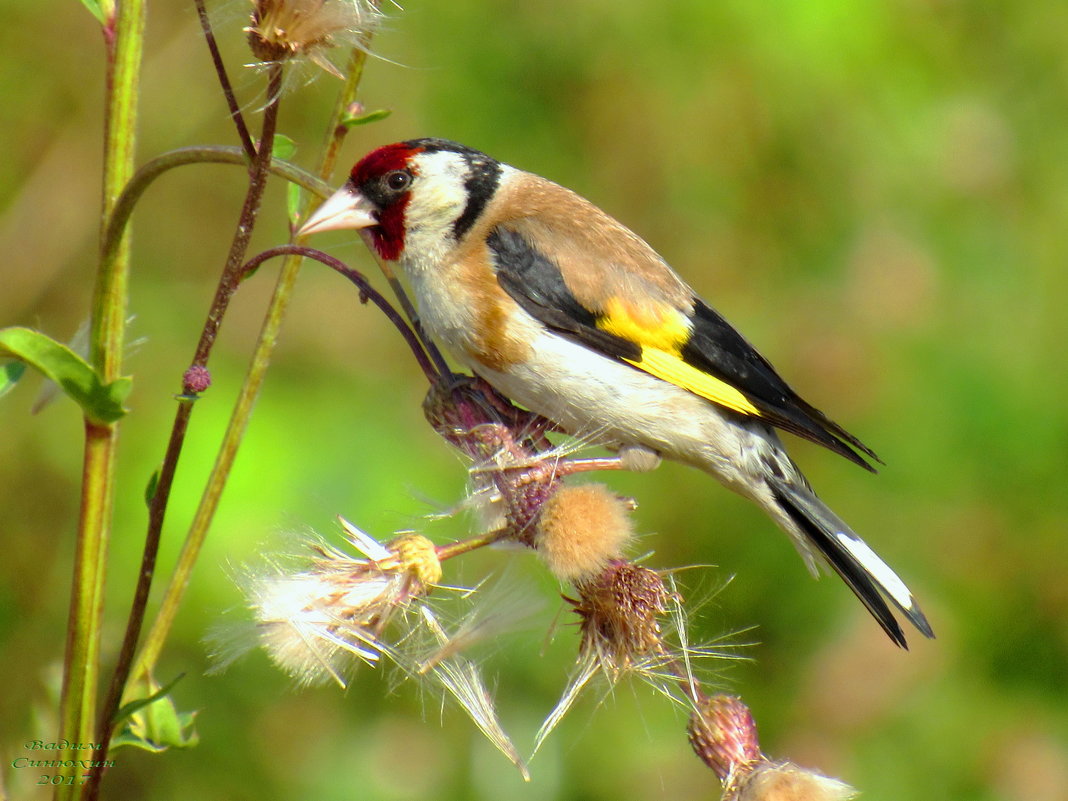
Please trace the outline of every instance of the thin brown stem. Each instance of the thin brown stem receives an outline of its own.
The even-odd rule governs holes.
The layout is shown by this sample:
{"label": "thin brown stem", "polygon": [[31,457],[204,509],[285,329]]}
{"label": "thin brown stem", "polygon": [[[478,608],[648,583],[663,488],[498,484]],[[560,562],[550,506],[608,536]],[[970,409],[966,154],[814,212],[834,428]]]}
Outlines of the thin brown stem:
{"label": "thin brown stem", "polygon": [[375,260],[398,300],[402,309],[434,362],[438,371],[444,376],[450,375],[451,371],[440,351],[423,327],[417,311],[405,292],[400,282],[389,263],[381,259],[377,254],[374,248],[369,248]]}
{"label": "thin brown stem", "polygon": [[242,274],[242,266],[253,231],[269,173],[269,167],[274,140],[282,81],[282,67],[272,64],[268,89],[269,103],[265,110],[262,136],[256,158],[251,169],[249,187],[228,257],[195,353],[192,364],[202,367],[206,364],[230,300],[240,281]]}
{"label": "thin brown stem", "polygon": [[198,16],[217,76],[229,109],[231,118],[235,124],[240,142],[250,162],[256,158],[256,149],[251,136],[240,109],[217,44],[206,8],[203,0],[194,0]]}
{"label": "thin brown stem", "polygon": [[370,283],[362,273],[349,267],[339,260],[319,250],[299,245],[285,245],[271,248],[258,254],[247,262],[243,269],[244,274],[250,274],[266,261],[277,256],[292,255],[319,261],[347,278],[359,288],[361,302],[370,300],[382,311],[404,338],[427,379],[432,383],[440,380],[441,376],[435,369],[425,350],[421,341],[399,313]]}

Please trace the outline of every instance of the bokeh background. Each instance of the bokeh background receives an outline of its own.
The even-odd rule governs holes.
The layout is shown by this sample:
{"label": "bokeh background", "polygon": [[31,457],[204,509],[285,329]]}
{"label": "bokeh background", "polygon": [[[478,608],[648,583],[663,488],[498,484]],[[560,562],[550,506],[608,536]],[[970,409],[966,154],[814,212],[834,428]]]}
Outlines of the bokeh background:
{"label": "bokeh background", "polygon": [[[710,565],[683,575],[689,599],[710,598],[693,621],[697,640],[728,637],[750,661],[723,664],[721,683],[753,706],[766,750],[846,779],[871,799],[1048,800],[1068,798],[1068,492],[1064,484],[1068,435],[1066,224],[1068,217],[1068,13],[1060,2],[697,0],[667,3],[412,1],[393,11],[366,72],[362,101],[393,116],[350,135],[343,163],[382,143],[426,134],[454,138],[573,187],[636,229],[764,351],[802,394],[870,443],[887,462],[878,478],[796,440],[791,449],[822,494],[911,584],[940,636],[898,652],[836,578],[813,583],[786,539],[760,513],[697,472],[668,464],[653,474],[604,479],[638,499],[639,551],[656,567]],[[392,329],[337,276],[311,265],[303,273],[279,350],[160,671],[162,680],[186,672],[173,694],[181,709],[198,709],[199,747],[158,756],[122,749],[105,791],[113,799],[718,799],[718,784],[685,743],[685,715],[639,683],[585,695],[533,763],[534,782],[526,785],[459,712],[420,688],[365,670],[346,693],[331,687],[300,691],[260,653],[213,677],[202,636],[241,605],[231,570],[307,526],[336,537],[333,515],[343,514],[377,536],[413,526],[442,539],[462,534],[468,520],[424,521],[464,497],[464,465],[422,422],[423,380]],[[96,23],[75,0],[3,3],[0,199],[0,325],[33,325],[64,341],[85,321],[96,261],[103,52]],[[31,415],[40,380],[32,377],[0,401],[0,741],[4,785],[13,798],[41,798],[33,770],[8,768],[27,739],[54,739],[55,696],[63,649],[80,474],[81,419],[66,398]],[[120,639],[145,527],[143,488],[162,455],[182,371],[189,361],[245,191],[240,170],[194,166],[170,174],[151,188],[136,213],[128,370],[136,378],[123,437],[105,636],[109,661]],[[235,143],[190,3],[153,3],[148,20],[140,159],[186,144]],[[562,602],[530,555],[495,553],[476,557],[450,578],[471,582],[490,569],[542,601],[533,627],[502,640],[486,659],[505,724],[523,751],[568,677],[576,632],[560,623],[551,647],[544,642]],[[219,440],[273,281],[268,267],[238,294],[211,366],[216,383],[197,407],[166,528],[162,572],[172,564]],[[312,165],[337,81],[294,79],[282,106],[281,130],[298,143],[297,161]],[[263,105],[263,74],[242,66],[246,2],[230,0],[212,12],[249,118]],[[287,238],[282,187],[272,187],[255,241],[264,248]],[[374,267],[354,237],[334,234],[320,244],[370,271]]]}

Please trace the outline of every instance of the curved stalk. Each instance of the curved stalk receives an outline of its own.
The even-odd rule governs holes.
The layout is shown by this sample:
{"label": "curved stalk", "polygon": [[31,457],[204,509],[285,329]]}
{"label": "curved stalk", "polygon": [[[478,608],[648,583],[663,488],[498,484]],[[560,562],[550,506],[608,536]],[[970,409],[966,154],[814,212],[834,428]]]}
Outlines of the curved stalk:
{"label": "curved stalk", "polygon": [[281,256],[296,256],[318,261],[347,278],[359,289],[361,302],[369,300],[382,311],[402,336],[429,382],[434,383],[447,374],[437,371],[421,340],[414,330],[383,296],[373,287],[362,273],[349,267],[339,260],[319,250],[298,245],[284,245],[269,249],[258,254],[245,265],[244,270],[245,274],[250,274],[259,268],[267,260]]}
{"label": "curved stalk", "polygon": [[[123,188],[108,218],[102,247],[105,255],[114,254],[122,240],[123,232],[136,205],[149,186],[159,177],[173,168],[193,164],[219,163],[248,167],[249,162],[241,148],[229,146],[196,146],[176,149],[160,155],[142,165]],[[322,198],[329,196],[334,189],[326,182],[317,178],[298,166],[284,160],[272,159],[268,167],[271,173],[300,186]]]}

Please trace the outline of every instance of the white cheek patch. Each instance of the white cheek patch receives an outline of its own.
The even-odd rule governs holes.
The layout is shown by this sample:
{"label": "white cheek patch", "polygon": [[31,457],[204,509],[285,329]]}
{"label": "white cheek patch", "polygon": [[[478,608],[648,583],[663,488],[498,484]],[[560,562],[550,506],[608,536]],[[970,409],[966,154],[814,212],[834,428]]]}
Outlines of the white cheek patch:
{"label": "white cheek patch", "polygon": [[863,541],[840,532],[834,534],[838,541],[903,609],[910,610],[915,609],[911,593],[905,584],[883,560]]}
{"label": "white cheek patch", "polygon": [[455,220],[462,214],[466,206],[468,195],[465,185],[469,168],[461,155],[447,151],[418,154],[414,159],[417,175],[409,202],[405,209],[405,220],[408,238],[406,248],[431,245],[446,236]]}

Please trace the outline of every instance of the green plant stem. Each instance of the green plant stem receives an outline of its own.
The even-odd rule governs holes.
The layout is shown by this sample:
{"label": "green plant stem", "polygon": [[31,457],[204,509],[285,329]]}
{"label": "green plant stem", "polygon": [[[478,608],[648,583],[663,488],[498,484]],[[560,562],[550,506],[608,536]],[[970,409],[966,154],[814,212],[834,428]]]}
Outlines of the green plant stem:
{"label": "green plant stem", "polygon": [[[325,130],[325,137],[323,149],[316,173],[321,180],[328,181],[333,174],[338,155],[348,130],[341,122],[346,115],[350,107],[355,101],[366,63],[367,55],[366,50],[353,47],[347,67],[345,84],[340,92]],[[320,205],[313,201],[312,206]]]}
{"label": "green plant stem", "polygon": [[[158,612],[133,670],[135,682],[151,674],[172,626],[215,512],[265,377],[303,259],[299,256],[290,256],[284,261],[251,361],[208,481]],[[318,178],[325,181],[331,176],[342,141],[348,129],[341,124],[342,117],[356,96],[366,57],[364,51],[354,49],[348,68],[348,75],[327,127],[326,141],[317,171]]]}
{"label": "green plant stem", "polygon": [[[96,759],[105,759],[114,728],[113,722],[126,688],[143,622],[158,553],[167,504],[193,406],[192,400],[182,399],[179,404],[158,482],[149,504],[149,521],[141,567],[125,635],[98,727],[97,740],[101,746]],[[271,100],[265,110],[260,145],[250,169],[248,190],[226,261],[194,355],[193,365],[202,367],[206,365],[230,301],[242,277],[242,266],[253,231],[267,181],[277,121],[282,75],[282,67],[276,65],[271,68],[269,86]],[[88,801],[96,801],[104,771],[98,770],[91,775],[83,796]]]}
{"label": "green plant stem", "polygon": [[[95,718],[106,567],[113,506],[118,430],[117,425],[99,425],[86,420],[82,491],[60,705],[60,738],[79,744],[91,742]],[[106,72],[101,244],[114,203],[133,171],[139,82],[145,20],[145,0],[128,0],[117,6],[106,7],[104,34],[107,62]],[[89,360],[106,383],[118,378],[121,372],[129,264],[128,244],[123,240],[108,257],[101,253],[93,299]],[[60,785],[55,790],[56,799],[73,798],[77,792],[75,785]],[[63,761],[80,758],[87,752],[68,749],[60,753]]]}

